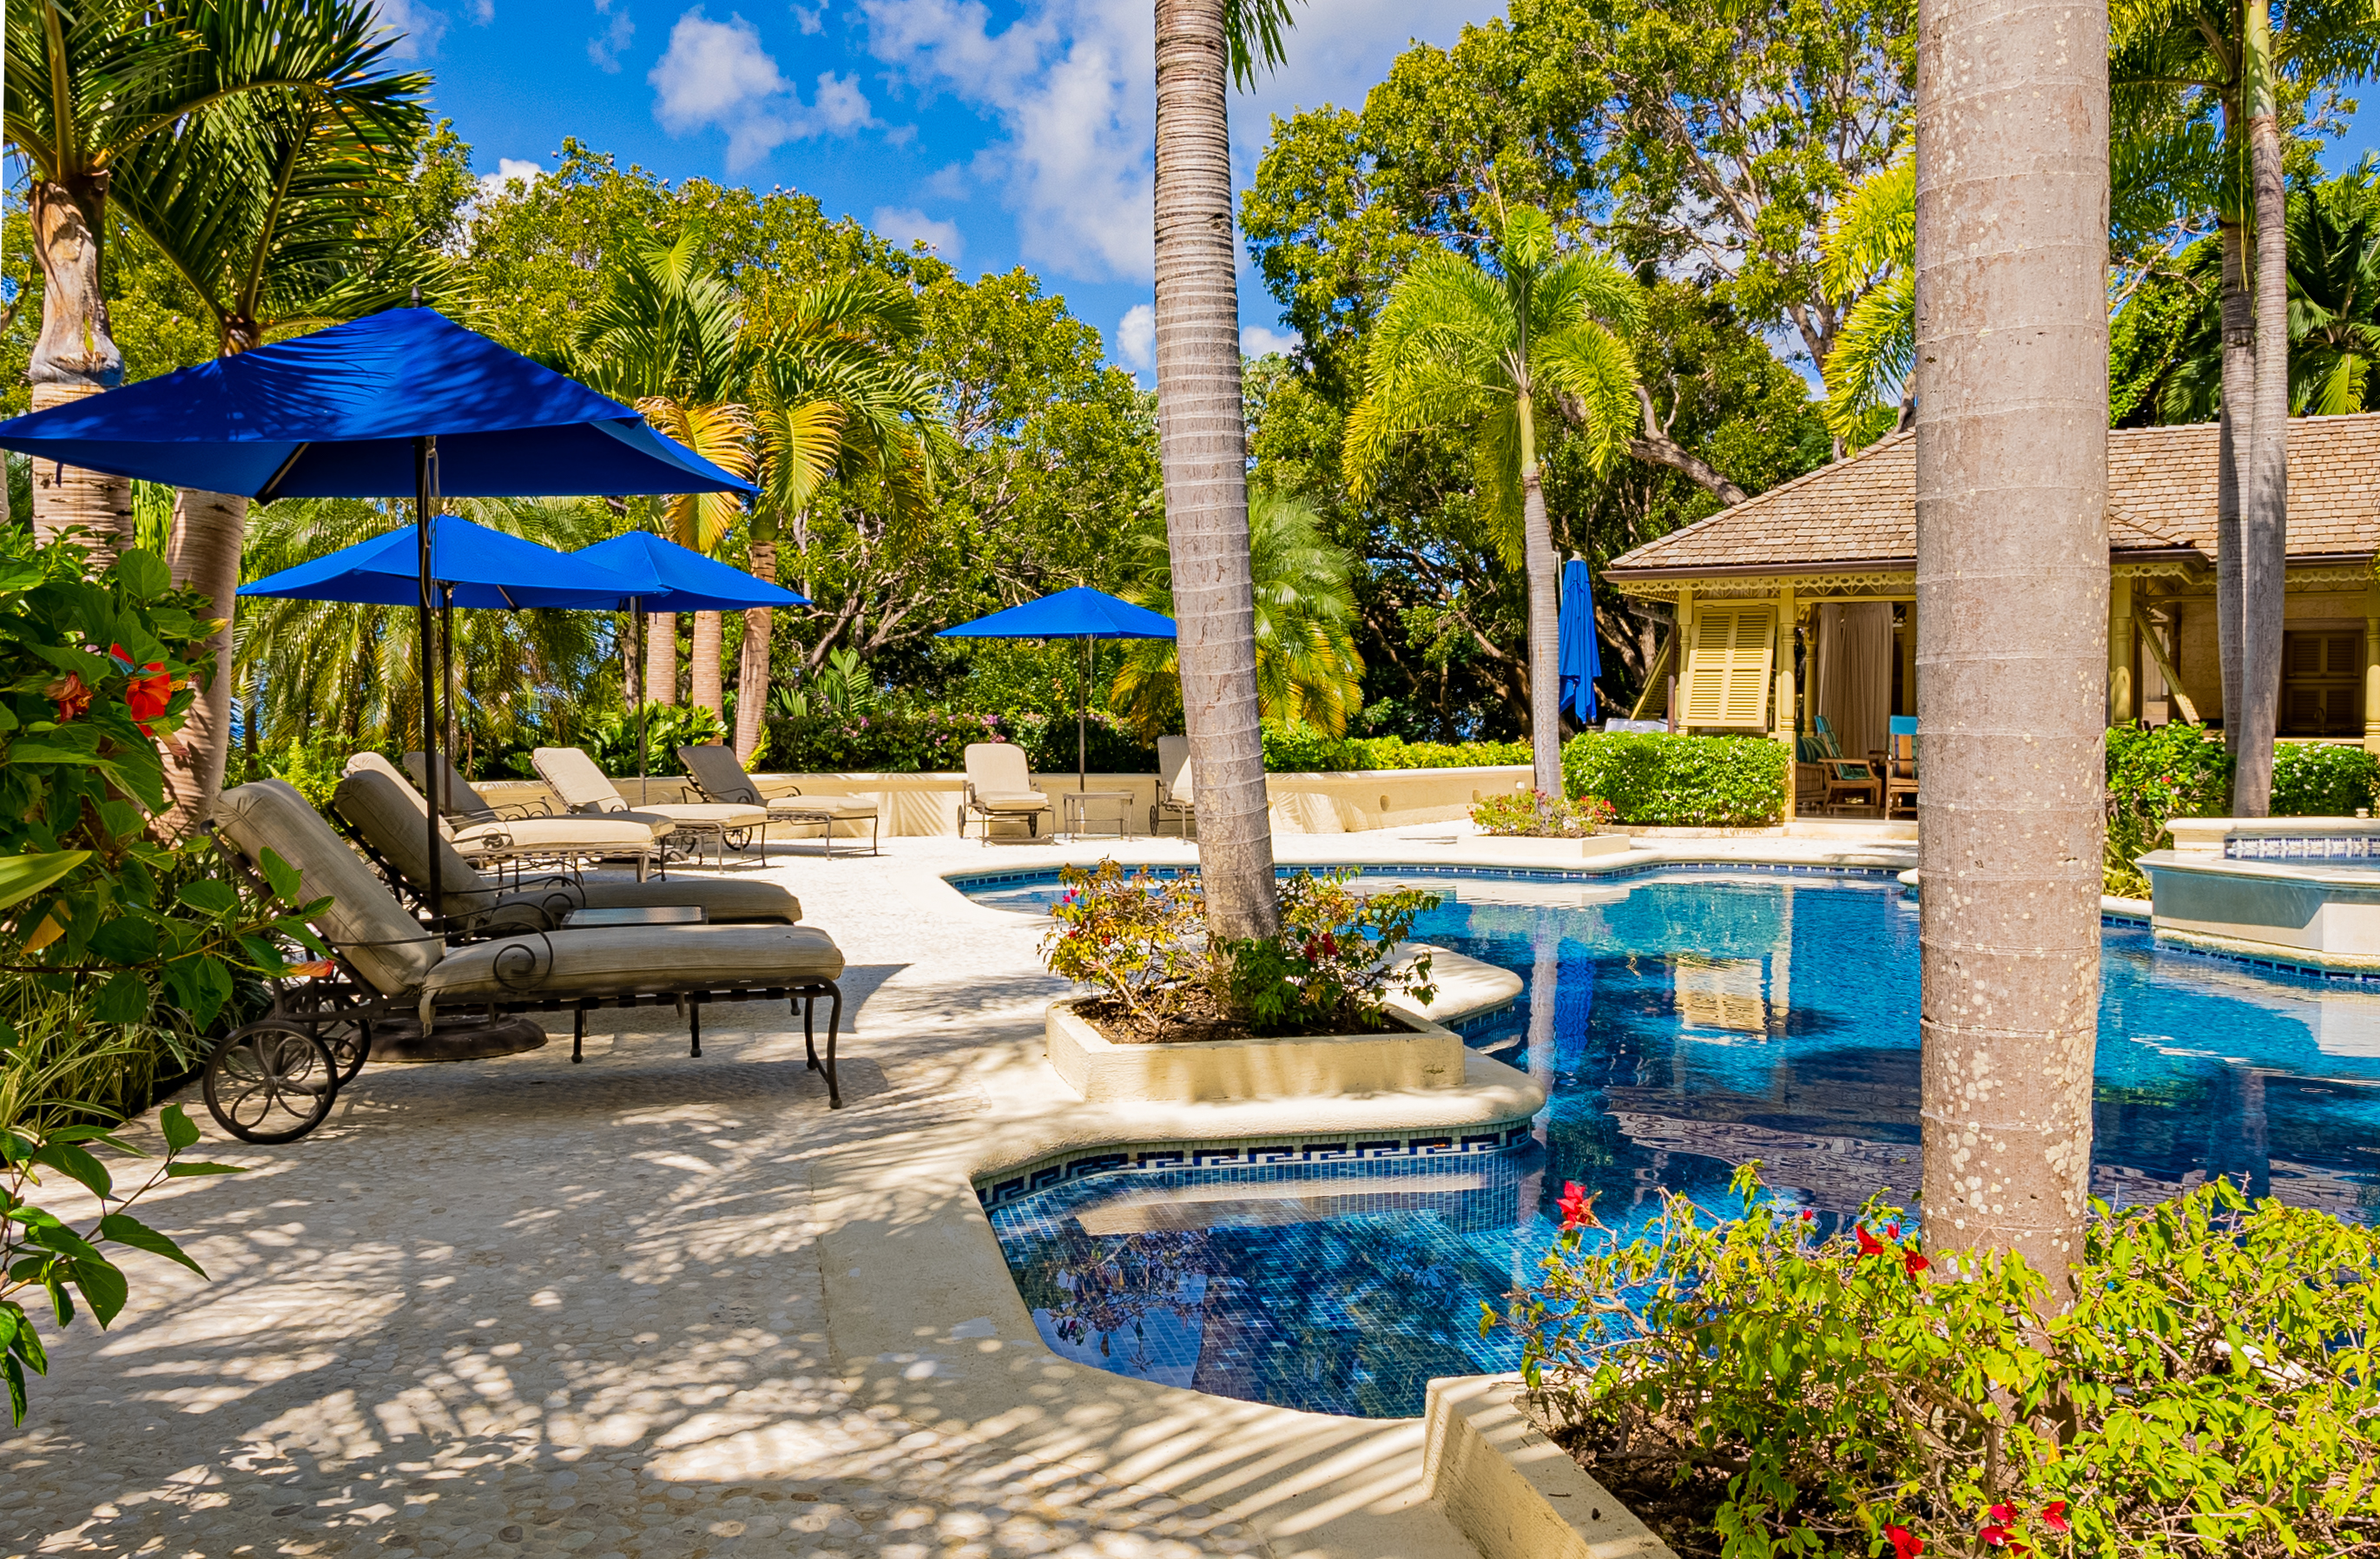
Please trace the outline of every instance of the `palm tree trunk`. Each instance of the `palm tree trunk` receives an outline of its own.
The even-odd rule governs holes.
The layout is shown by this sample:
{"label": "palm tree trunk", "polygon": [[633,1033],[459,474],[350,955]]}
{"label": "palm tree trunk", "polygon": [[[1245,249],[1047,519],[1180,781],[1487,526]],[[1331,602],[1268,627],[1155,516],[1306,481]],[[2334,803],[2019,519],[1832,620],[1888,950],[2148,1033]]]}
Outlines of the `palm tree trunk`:
{"label": "palm tree trunk", "polygon": [[[102,251],[107,177],[103,174],[78,180],[75,189],[36,178],[30,182],[29,211],[34,254],[44,279],[41,329],[28,365],[31,410],[42,410],[115,387],[122,381],[123,359],[110,334],[108,310],[102,289]],[[36,537],[47,542],[73,526],[87,530],[94,572],[135,542],[128,479],[36,460],[32,466],[32,520]]]}
{"label": "palm tree trunk", "polygon": [[[2269,809],[2279,697],[2285,606],[2289,344],[2287,319],[2286,193],[2274,79],[2273,44],[2268,7],[2249,4],[2242,12],[2250,159],[2255,218],[2255,343],[2252,422],[2249,433],[2241,525],[2241,600],[2242,681],[2232,807],[2234,816],[2263,817]],[[2236,718],[2227,707],[2227,729]]]}
{"label": "palm tree trunk", "polygon": [[1924,1237],[1934,1250],[2013,1249],[2045,1276],[2055,1306],[2066,1303],[2086,1211],[2099,971],[2108,555],[2107,520],[2107,15],[2104,0],[1920,0],[1917,104],[1917,552],[1918,709],[1927,784],[1919,804]]}
{"label": "palm tree trunk", "polygon": [[723,653],[723,614],[716,611],[694,613],[690,644],[689,702],[723,718],[722,657]]}
{"label": "palm tree trunk", "polygon": [[1533,404],[1525,391],[1518,398],[1519,444],[1524,501],[1524,547],[1528,597],[1529,708],[1535,788],[1548,797],[1562,794],[1559,646],[1559,572],[1535,449]]}
{"label": "palm tree trunk", "polygon": [[1277,934],[1279,920],[1259,725],[1245,461],[1245,448],[1226,98],[1228,59],[1222,0],[1158,0],[1156,14],[1156,324],[1160,446],[1185,722],[1198,796],[1200,867],[1209,925],[1216,935],[1239,939]]}
{"label": "palm tree trunk", "polygon": [[647,658],[643,691],[646,701],[674,704],[677,701],[676,640],[676,615],[654,613],[647,615]]}
{"label": "palm tree trunk", "polygon": [[210,646],[212,658],[177,743],[162,749],[169,803],[164,822],[175,834],[184,834],[206,820],[221,790],[229,749],[234,627],[248,498],[182,488],[176,492],[168,562],[175,585],[195,588],[210,597],[212,615],[225,621]]}
{"label": "palm tree trunk", "polygon": [[2221,224],[2221,409],[2218,440],[2216,598],[2219,661],[2227,749],[2236,755],[2240,729],[2242,676],[2241,599],[2242,546],[2240,468],[2242,452],[2249,447],[2253,419],[2254,343],[2252,311],[2245,278],[2243,225],[2236,217]]}
{"label": "palm tree trunk", "polygon": [[[747,608],[737,686],[738,697],[735,746],[739,763],[748,766],[761,743],[771,672],[771,645],[773,615],[771,607]],[[749,571],[760,579],[773,583],[776,578],[776,543],[755,537],[747,542]]]}

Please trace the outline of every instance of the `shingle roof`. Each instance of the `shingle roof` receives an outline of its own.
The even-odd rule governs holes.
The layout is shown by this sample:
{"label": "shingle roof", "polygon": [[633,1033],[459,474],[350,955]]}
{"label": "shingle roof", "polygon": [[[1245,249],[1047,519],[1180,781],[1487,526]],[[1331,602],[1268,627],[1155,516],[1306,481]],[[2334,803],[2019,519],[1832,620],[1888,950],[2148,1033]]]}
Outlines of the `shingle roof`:
{"label": "shingle roof", "polygon": [[[1866,565],[1910,566],[1914,554],[1914,432],[1888,436],[1853,458],[1825,467],[1613,559],[1606,573],[1615,576]],[[2114,430],[2109,433],[2110,541],[2117,553],[2193,548],[2209,560],[2216,554],[2216,424]],[[2291,557],[2370,555],[2380,549],[2380,413],[2293,419],[2290,424],[2288,550]]]}

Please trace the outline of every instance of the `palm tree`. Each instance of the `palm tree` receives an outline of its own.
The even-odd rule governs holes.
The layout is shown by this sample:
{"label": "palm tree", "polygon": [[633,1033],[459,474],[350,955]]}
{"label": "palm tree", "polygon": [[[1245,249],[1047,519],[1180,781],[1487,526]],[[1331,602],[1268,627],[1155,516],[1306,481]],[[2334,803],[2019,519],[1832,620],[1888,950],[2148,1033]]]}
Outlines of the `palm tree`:
{"label": "palm tree", "polygon": [[2100,949],[2107,537],[2108,99],[2103,55],[2073,45],[2099,34],[2092,6],[2038,7],[2012,0],[1920,0],[1917,93],[1915,435],[1917,443],[1918,714],[1926,782],[1919,805],[1924,1238],[1953,1266],[1970,1250],[2016,1250],[2048,1282],[2052,1309],[2067,1303],[2087,1205]]}
{"label": "palm tree", "polygon": [[1199,786],[1201,872],[1209,925],[1220,937],[1256,939],[1279,930],[1253,641],[1245,457],[1227,92],[1231,79],[1252,85],[1257,69],[1281,62],[1289,0],[1158,0],[1156,10],[1155,278],[1160,453],[1177,614],[1184,717]]}
{"label": "palm tree", "polygon": [[[370,6],[331,5],[322,13],[344,50],[322,72],[330,90],[257,96],[175,137],[152,137],[119,157],[111,186],[115,210],[132,231],[155,248],[212,315],[223,357],[249,350],[273,335],[350,318],[402,300],[412,286],[435,277],[436,258],[416,242],[382,243],[377,229],[404,193],[415,144],[427,126],[427,76],[378,70],[389,43]],[[170,827],[186,830],[202,818],[221,786],[228,743],[232,633],[248,502],[243,496],[186,490],[177,493],[168,556],[175,581],[202,589],[226,624],[216,643],[217,670],[185,729],[182,746],[165,753]]]}
{"label": "palm tree", "polygon": [[1853,450],[1908,422],[1914,407],[1908,394],[1915,326],[1914,282],[1915,167],[1913,152],[1863,181],[1840,206],[1822,245],[1824,284],[1829,298],[1852,303],[1822,372],[1828,393],[1826,419],[1836,440]]}
{"label": "palm tree", "polygon": [[1635,363],[1624,338],[1645,317],[1642,292],[1629,274],[1597,255],[1557,252],[1552,221],[1538,208],[1519,205],[1500,213],[1492,238],[1493,272],[1446,250],[1426,254],[1394,285],[1373,332],[1365,397],[1348,419],[1344,449],[1351,490],[1360,497],[1396,444],[1410,432],[1457,424],[1475,426],[1474,473],[1484,508],[1500,526],[1505,556],[1524,563],[1529,588],[1529,695],[1536,788],[1560,794],[1557,562],[1542,488],[1541,414],[1560,407],[1579,422],[1596,469],[1624,452],[1637,423]]}
{"label": "palm tree", "polygon": [[[1363,663],[1353,638],[1357,615],[1350,558],[1323,536],[1319,518],[1310,502],[1259,488],[1249,502],[1255,663],[1261,711],[1266,719],[1313,725],[1335,735],[1343,733],[1348,714],[1360,706]],[[1111,695],[1114,711],[1147,742],[1174,728],[1182,714],[1176,643],[1166,639],[1128,642]],[[1144,566],[1140,583],[1128,597],[1154,611],[1173,615],[1168,538],[1154,525],[1135,538]]]}
{"label": "palm tree", "polygon": [[[371,8],[300,0],[175,0],[153,6],[128,0],[28,0],[6,9],[5,134],[30,164],[28,201],[34,258],[43,276],[42,328],[28,367],[35,409],[105,390],[122,380],[123,359],[111,335],[103,284],[103,246],[114,218],[140,225],[128,201],[141,175],[135,161],[173,161],[151,151],[158,142],[198,136],[251,111],[293,99],[342,99],[354,83],[343,72],[360,69],[368,78],[391,40],[358,46],[377,26]],[[124,480],[71,469],[34,479],[33,511],[37,531],[46,536],[70,526],[87,527],[110,554],[130,543],[129,487]]]}
{"label": "palm tree", "polygon": [[2380,219],[2367,165],[2344,180],[2290,195],[2289,215],[2291,407],[2293,414],[2337,415],[2366,409],[2373,368],[2380,359]]}

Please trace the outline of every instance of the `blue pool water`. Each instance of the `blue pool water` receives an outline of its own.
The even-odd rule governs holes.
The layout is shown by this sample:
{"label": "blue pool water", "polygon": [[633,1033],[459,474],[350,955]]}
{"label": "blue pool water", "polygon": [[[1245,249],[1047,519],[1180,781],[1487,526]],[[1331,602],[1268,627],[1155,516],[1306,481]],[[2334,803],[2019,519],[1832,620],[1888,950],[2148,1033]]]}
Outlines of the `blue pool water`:
{"label": "blue pool water", "polygon": [[[1101,1368],[1251,1400],[1368,1417],[1416,1414],[1429,1377],[1512,1368],[1518,1352],[1504,1336],[1478,1337],[1479,1305],[1532,1280],[1559,1219],[1551,1204],[1568,1180],[1595,1190],[1599,1216],[1623,1231],[1650,1218],[1663,1188],[1721,1203],[1733,1167],[1756,1157],[1778,1195],[1834,1219],[1885,1187],[1909,1198],[1919,1177],[1916,907],[1891,879],[1677,872],[1606,883],[1409,878],[1447,896],[1414,935],[1517,972],[1526,984],[1515,1007],[1468,1028],[1466,1042],[1540,1078],[1551,1095],[1526,1149],[1456,1159],[1113,1173],[1062,1185],[992,1210],[991,1223],[1044,1338],[1062,1354]],[[2219,1174],[2262,1194],[2370,1222],[2380,1209],[2380,990],[2159,949],[2144,931],[2107,932],[2095,1114],[2094,1192],[2118,1203],[2159,1199]],[[978,901],[1039,913],[1058,889],[1032,883],[978,893]]]}

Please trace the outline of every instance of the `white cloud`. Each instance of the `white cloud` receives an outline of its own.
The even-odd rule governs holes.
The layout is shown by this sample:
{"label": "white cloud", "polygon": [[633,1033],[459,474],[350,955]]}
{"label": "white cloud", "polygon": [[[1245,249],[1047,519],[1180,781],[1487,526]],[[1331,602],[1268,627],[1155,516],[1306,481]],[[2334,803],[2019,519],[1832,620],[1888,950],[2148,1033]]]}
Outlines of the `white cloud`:
{"label": "white cloud", "polygon": [[396,35],[388,53],[390,59],[410,61],[424,59],[433,55],[450,22],[444,13],[412,0],[379,0],[374,8],[382,28]]}
{"label": "white cloud", "polygon": [[868,225],[885,238],[905,247],[920,240],[929,244],[945,261],[956,263],[965,250],[964,238],[954,222],[929,217],[924,212],[915,207],[878,207]]}
{"label": "white cloud", "polygon": [[1153,305],[1142,304],[1134,307],[1126,312],[1115,332],[1113,356],[1121,363],[1137,373],[1153,373],[1156,328]]}
{"label": "white cloud", "polygon": [[847,133],[876,122],[856,77],[821,73],[817,79],[814,105],[806,106],[762,44],[758,29],[736,14],[721,23],[708,18],[699,6],[686,11],[674,26],[668,48],[647,79],[656,90],[654,116],[663,128],[678,136],[714,127],[728,135],[727,166],[738,170],[786,141],[817,135]]}
{"label": "white cloud", "polygon": [[790,6],[791,12],[795,19],[799,31],[805,36],[820,34],[823,30],[825,6],[821,5],[815,6],[806,6],[797,3]]}
{"label": "white cloud", "polygon": [[1280,332],[1262,326],[1244,326],[1241,333],[1241,349],[1244,357],[1256,358],[1272,354],[1286,354],[1296,350],[1302,344],[1301,338],[1293,334]]}
{"label": "white cloud", "polygon": [[504,194],[509,186],[516,183],[525,189],[538,182],[544,175],[545,170],[535,161],[500,157],[497,171],[480,176],[478,181],[480,198],[483,200],[497,198]]}
{"label": "white cloud", "polygon": [[472,0],[473,19],[476,25],[485,26],[492,23],[494,13],[493,0]]}
{"label": "white cloud", "polygon": [[613,0],[594,0],[597,15],[610,18],[601,36],[588,39],[587,51],[589,62],[606,73],[616,74],[622,69],[622,57],[633,40],[635,26],[629,11],[624,6],[613,12]]}
{"label": "white cloud", "polygon": [[939,169],[925,181],[923,189],[926,193],[941,200],[960,201],[970,198],[973,192],[974,180],[967,167],[954,163]]}

